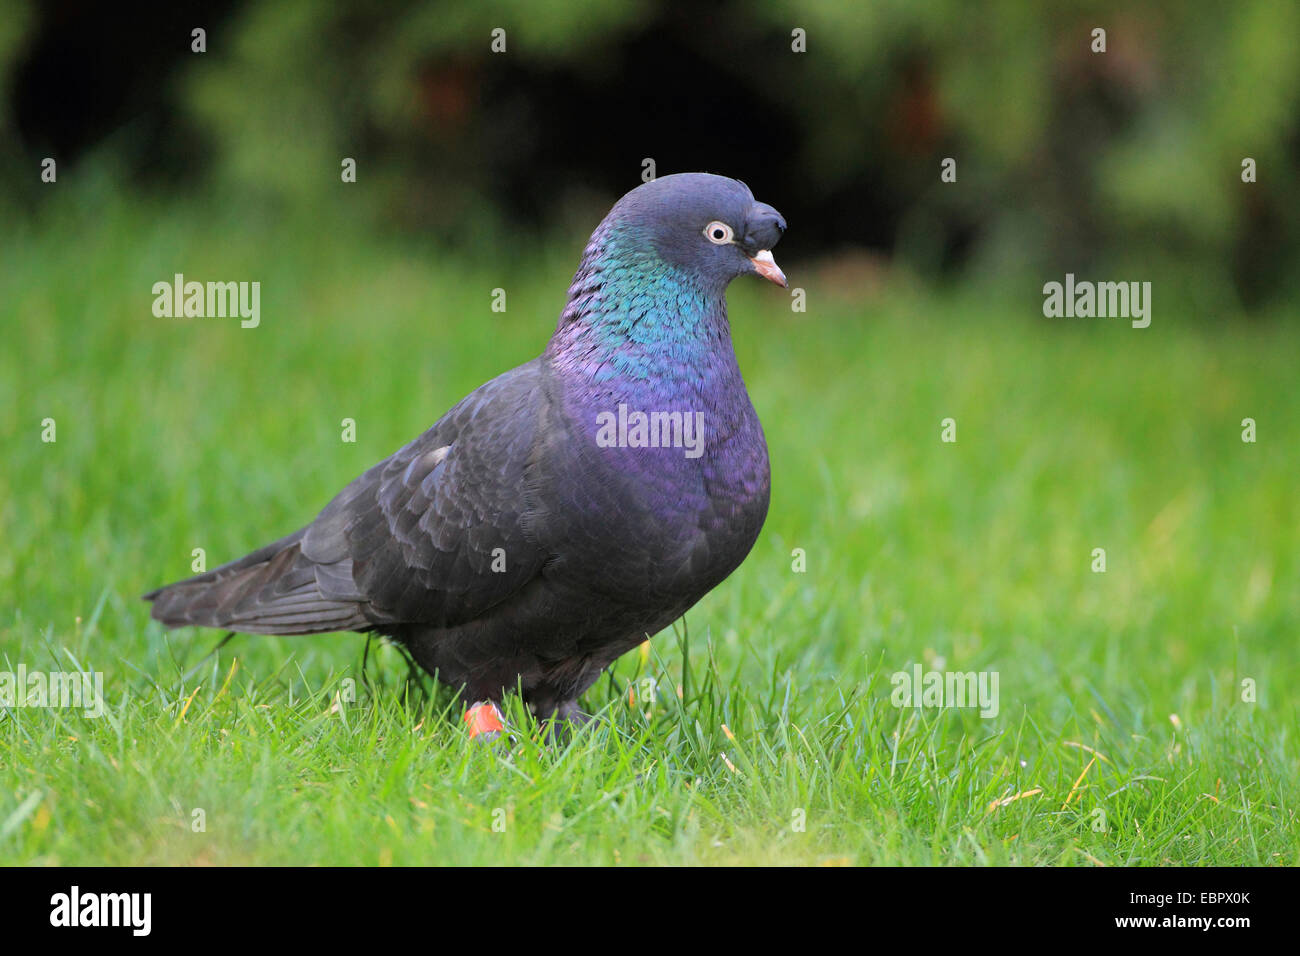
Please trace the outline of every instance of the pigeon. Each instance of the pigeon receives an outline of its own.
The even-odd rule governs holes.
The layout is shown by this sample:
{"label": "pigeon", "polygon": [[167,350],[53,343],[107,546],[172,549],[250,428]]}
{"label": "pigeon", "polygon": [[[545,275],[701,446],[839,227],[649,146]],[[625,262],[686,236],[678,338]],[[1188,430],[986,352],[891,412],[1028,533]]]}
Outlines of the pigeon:
{"label": "pigeon", "polygon": [[770,251],[787,228],[784,218],[737,180],[702,172],[657,177],[625,194],[590,236],[554,332],[540,356],[481,385],[421,435],[347,485],[310,524],[231,563],[148,593],[152,617],[168,627],[201,626],[253,634],[289,635],[345,631],[376,633],[403,645],[420,666],[491,714],[466,713],[472,733],[500,729],[498,705],[515,690],[540,720],[585,720],[578,699],[617,658],[673,623],[742,564],[757,539],[770,503],[770,467],[764,433],[745,386],[731,340],[725,293],[732,278],[751,274],[788,286]]}

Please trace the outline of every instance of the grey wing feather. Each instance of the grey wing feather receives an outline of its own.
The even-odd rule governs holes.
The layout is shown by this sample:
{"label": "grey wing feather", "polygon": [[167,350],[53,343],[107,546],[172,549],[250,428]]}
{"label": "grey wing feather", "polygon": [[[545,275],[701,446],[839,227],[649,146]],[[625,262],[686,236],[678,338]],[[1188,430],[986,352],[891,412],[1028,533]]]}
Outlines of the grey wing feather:
{"label": "grey wing feather", "polygon": [[351,482],[307,528],[211,572],[150,593],[153,616],[169,625],[198,624],[257,633],[309,633],[330,630],[366,630],[407,623],[449,628],[473,619],[508,598],[539,572],[546,556],[526,535],[528,473],[542,396],[536,360],[486,383],[446,414],[433,428]]}

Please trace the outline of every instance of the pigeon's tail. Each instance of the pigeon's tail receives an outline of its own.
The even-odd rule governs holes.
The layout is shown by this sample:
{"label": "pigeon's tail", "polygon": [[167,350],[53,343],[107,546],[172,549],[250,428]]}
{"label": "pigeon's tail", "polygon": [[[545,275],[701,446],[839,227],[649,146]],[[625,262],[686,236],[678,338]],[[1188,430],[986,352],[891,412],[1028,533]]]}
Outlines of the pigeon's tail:
{"label": "pigeon's tail", "polygon": [[286,635],[348,630],[366,630],[373,626],[357,601],[327,597],[321,590],[319,579],[330,572],[301,554],[300,545],[305,529],[207,573],[160,588],[143,596],[152,603],[151,616],[170,628],[191,625],[225,629],[246,633]]}

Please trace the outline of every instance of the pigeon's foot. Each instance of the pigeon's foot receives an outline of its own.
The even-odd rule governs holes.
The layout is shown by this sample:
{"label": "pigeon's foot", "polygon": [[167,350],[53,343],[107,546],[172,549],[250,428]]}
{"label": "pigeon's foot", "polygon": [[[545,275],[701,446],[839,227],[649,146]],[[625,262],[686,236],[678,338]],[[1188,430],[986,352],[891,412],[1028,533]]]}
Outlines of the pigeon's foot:
{"label": "pigeon's foot", "polygon": [[472,704],[466,711],[463,718],[469,729],[469,739],[488,742],[497,739],[504,730],[504,718],[496,704],[488,699]]}

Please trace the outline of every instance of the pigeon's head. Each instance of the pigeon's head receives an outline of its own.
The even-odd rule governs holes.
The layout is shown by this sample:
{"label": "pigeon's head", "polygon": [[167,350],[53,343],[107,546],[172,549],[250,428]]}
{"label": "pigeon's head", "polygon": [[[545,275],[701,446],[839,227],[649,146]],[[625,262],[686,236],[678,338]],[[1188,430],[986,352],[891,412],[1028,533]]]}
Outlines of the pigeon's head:
{"label": "pigeon's head", "polygon": [[640,186],[625,195],[612,209],[606,222],[617,229],[624,241],[641,243],[672,268],[699,279],[705,287],[721,291],[734,277],[753,273],[786,288],[787,280],[770,253],[787,227],[785,220],[772,206],[756,201],[748,186],[737,180],[705,173],[686,173],[663,176]]}

